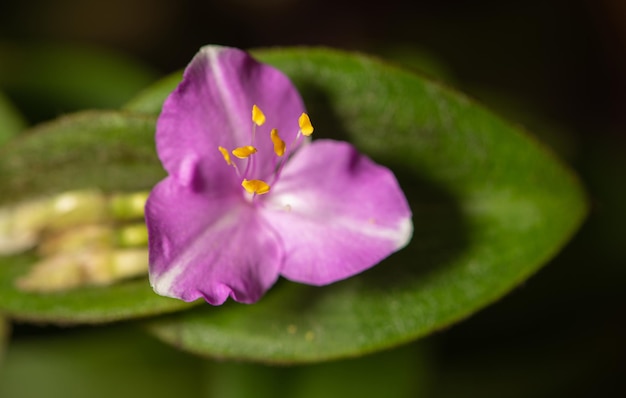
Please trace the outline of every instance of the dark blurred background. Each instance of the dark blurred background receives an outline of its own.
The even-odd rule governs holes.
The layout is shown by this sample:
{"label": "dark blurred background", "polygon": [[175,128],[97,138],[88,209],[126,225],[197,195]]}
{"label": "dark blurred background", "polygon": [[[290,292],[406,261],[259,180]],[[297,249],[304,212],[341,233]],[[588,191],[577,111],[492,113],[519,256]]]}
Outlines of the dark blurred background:
{"label": "dark blurred background", "polygon": [[[590,195],[591,213],[585,225],[557,258],[510,295],[466,321],[419,343],[429,362],[418,370],[429,375],[421,378],[420,397],[555,397],[626,396],[626,282],[626,178],[626,0],[463,1],[459,0],[359,2],[336,0],[215,0],[209,1],[119,0],[4,1],[0,7],[0,42],[10,47],[42,42],[102,48],[132,58],[156,77],[183,68],[202,44],[222,44],[245,48],[291,45],[323,45],[369,53],[424,73],[469,94],[544,141],[578,172]],[[33,123],[72,110],[70,105],[40,112],[6,82],[3,89]],[[9,60],[0,58],[0,68]]]}
{"label": "dark blurred background", "polygon": [[457,84],[466,91],[487,89],[503,93],[551,121],[562,124],[574,133],[615,131],[623,123],[626,100],[626,3],[620,0],[547,0],[507,1],[485,0],[469,2],[460,0],[426,1],[387,0],[383,3],[339,0],[214,0],[210,1],[122,0],[66,0],[44,1],[31,0],[22,2],[3,2],[0,11],[0,36],[9,40],[46,40],[77,44],[96,45],[125,52],[164,72],[172,71],[185,65],[201,45],[212,43],[245,48],[284,45],[325,45],[387,56],[403,51],[428,54],[448,67]]}

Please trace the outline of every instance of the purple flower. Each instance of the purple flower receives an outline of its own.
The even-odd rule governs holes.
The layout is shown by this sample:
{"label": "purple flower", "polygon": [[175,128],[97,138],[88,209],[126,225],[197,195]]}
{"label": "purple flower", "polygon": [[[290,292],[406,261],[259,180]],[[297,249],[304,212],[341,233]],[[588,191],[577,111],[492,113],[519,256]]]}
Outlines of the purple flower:
{"label": "purple flower", "polygon": [[202,297],[213,305],[220,305],[229,297],[244,303],[256,302],[282,276],[290,280],[313,285],[325,285],[364,271],[407,244],[412,234],[411,211],[393,173],[359,153],[348,143],[323,139],[311,141],[312,126],[300,96],[288,78],[275,68],[259,63],[242,50],[207,45],[196,55],[185,71],[183,80],[165,102],[157,123],[156,140],[159,157],[169,175],[152,190],[146,206],[146,218],[149,232],[150,282],[157,293],[189,301]]}

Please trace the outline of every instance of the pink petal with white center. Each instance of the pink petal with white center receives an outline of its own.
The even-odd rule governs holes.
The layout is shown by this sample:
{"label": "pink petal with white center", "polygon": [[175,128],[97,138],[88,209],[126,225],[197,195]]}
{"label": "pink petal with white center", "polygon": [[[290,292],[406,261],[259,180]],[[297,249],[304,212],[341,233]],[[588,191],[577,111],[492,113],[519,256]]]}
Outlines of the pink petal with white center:
{"label": "pink petal with white center", "polygon": [[257,301],[277,279],[283,259],[283,253],[277,235],[266,225],[250,202],[241,197],[235,198],[195,193],[168,177],[153,189],[146,206],[146,220],[149,232],[150,260],[150,281],[157,294],[192,301],[201,298],[214,305],[221,305],[229,296],[238,302],[249,303]]}
{"label": "pink petal with white center", "polygon": [[[165,102],[158,120],[156,137],[158,154],[169,175],[195,190],[215,189],[216,184],[223,190],[236,190],[240,182],[231,168],[225,167],[224,159],[217,149],[219,145],[229,150],[252,144],[252,108],[255,104],[265,113],[267,120],[263,126],[256,127],[254,144],[259,150],[255,157],[256,172],[254,178],[267,178],[272,172],[273,145],[270,138],[271,129],[276,128],[288,145],[295,139],[298,129],[297,121],[304,108],[301,98],[289,79],[275,68],[259,63],[242,50],[216,46],[206,46],[201,49],[185,70],[183,80]],[[243,172],[246,160],[233,159]]]}
{"label": "pink petal with white center", "polygon": [[280,273],[288,279],[308,284],[322,285],[346,278],[368,269],[408,243],[412,235],[413,229],[411,212],[405,197],[391,171],[357,152],[350,144],[329,140],[317,140],[299,150],[286,165],[279,180],[274,186],[271,194],[264,198],[262,212],[267,221],[280,236],[285,253],[285,263]]}

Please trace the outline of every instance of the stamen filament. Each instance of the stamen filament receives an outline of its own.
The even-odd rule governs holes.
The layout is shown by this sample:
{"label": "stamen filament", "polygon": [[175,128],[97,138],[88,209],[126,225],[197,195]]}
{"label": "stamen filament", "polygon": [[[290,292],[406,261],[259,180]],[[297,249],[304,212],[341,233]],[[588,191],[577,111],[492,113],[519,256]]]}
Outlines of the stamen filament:
{"label": "stamen filament", "polygon": [[[255,103],[252,107],[251,117],[253,122],[251,140],[251,145],[239,147],[231,151],[232,155],[240,159],[247,159],[247,162],[244,173],[240,176],[244,179],[241,184],[246,192],[254,196],[267,193],[270,189],[270,184],[262,180],[254,179],[247,180],[247,177],[255,175],[255,157],[250,156],[257,152],[255,145],[256,129],[266,123],[266,118],[264,114]],[[270,180],[272,185],[278,180],[286,162],[286,153],[294,150],[302,139],[302,136],[308,137],[312,134],[314,130],[309,117],[306,113],[302,113],[298,119],[299,129],[294,140],[291,141],[289,148],[280,136],[276,128],[271,129],[270,136],[273,146],[273,150],[277,157],[273,158],[274,173]],[[219,147],[226,162],[235,166],[225,148]]]}

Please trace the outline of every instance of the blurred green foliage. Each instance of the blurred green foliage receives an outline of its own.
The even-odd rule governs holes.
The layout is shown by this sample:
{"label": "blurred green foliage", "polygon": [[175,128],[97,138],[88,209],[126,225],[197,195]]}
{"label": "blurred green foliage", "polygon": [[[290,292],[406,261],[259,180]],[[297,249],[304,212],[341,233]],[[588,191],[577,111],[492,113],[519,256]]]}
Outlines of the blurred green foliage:
{"label": "blurred green foliage", "polygon": [[28,118],[32,122],[40,122],[73,111],[88,109],[116,109],[156,78],[157,74],[153,69],[127,56],[111,51],[101,50],[87,46],[65,45],[54,43],[19,43],[0,41],[0,86]]}
{"label": "blurred green foliage", "polygon": [[2,145],[26,127],[26,122],[11,102],[0,92],[0,145]]}

